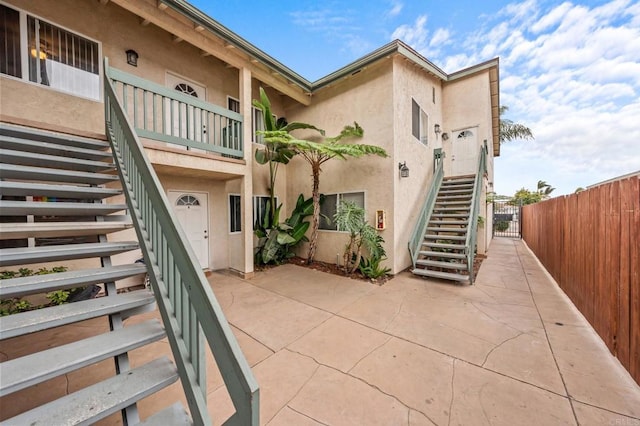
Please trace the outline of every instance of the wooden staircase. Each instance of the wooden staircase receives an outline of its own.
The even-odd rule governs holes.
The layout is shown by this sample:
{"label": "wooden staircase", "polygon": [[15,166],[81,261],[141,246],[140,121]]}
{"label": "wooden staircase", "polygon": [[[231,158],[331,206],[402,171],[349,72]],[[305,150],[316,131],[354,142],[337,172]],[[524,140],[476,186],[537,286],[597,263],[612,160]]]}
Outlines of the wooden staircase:
{"label": "wooden staircase", "polygon": [[[140,263],[113,265],[110,256],[138,249],[138,241],[109,242],[106,235],[133,227],[124,204],[106,202],[110,197],[119,196],[122,191],[104,186],[119,181],[107,142],[0,123],[0,269],[17,270],[23,267],[36,268],[51,261],[56,266],[72,260],[75,265],[89,264],[65,272],[0,280],[0,299],[10,299],[67,289],[100,285],[104,296],[0,317],[0,342],[10,346],[12,338],[29,334],[35,339],[54,328],[99,317],[108,317],[111,331],[88,338],[1,362],[0,398],[109,358],[114,360],[117,373],[106,380],[73,392],[59,399],[31,409],[3,422],[11,425],[90,424],[121,411],[124,424],[140,424],[136,405],[138,401],[168,386],[179,379],[175,364],[164,356],[133,369],[129,367],[128,352],[165,338],[164,328],[158,320],[148,320],[129,326],[122,324],[126,318],[155,309],[155,297],[146,287],[120,294],[116,290],[116,281],[139,276],[141,283],[147,267]],[[145,420],[144,424],[191,424],[191,419],[180,405],[167,407]]]}
{"label": "wooden staircase", "polygon": [[458,281],[469,281],[466,251],[473,249],[466,246],[467,237],[470,221],[472,217],[471,207],[474,189],[475,175],[444,178],[436,199],[434,208],[430,218],[414,268],[412,272],[417,275],[427,277]]}

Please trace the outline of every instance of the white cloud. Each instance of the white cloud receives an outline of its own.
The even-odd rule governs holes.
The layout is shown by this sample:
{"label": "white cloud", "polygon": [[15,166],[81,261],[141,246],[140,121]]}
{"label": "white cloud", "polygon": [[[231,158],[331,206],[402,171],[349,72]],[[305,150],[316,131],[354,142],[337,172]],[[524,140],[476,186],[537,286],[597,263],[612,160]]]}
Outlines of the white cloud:
{"label": "white cloud", "polygon": [[391,9],[387,11],[386,15],[389,17],[395,17],[399,15],[403,9],[404,5],[401,1],[396,0],[392,0],[394,1],[391,1]]}

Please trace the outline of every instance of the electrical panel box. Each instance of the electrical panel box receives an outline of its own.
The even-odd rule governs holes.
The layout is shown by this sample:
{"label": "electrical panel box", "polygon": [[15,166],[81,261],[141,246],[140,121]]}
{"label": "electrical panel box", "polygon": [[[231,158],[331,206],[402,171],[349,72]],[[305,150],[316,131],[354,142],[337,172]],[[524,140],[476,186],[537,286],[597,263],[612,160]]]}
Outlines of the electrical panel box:
{"label": "electrical panel box", "polygon": [[376,230],[384,230],[386,227],[386,212],[383,210],[376,210],[375,225]]}

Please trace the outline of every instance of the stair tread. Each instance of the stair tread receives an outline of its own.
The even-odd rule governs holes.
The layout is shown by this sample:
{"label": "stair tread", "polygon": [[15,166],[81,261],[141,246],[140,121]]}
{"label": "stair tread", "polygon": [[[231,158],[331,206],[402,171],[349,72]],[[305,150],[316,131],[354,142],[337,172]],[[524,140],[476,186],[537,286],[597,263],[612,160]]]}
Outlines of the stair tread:
{"label": "stair tread", "polygon": [[0,396],[4,396],[50,379],[140,347],[161,339],[165,336],[164,328],[156,318],[147,321],[102,334],[7,361],[2,363],[3,370]]}
{"label": "stair tread", "polygon": [[416,268],[412,270],[413,274],[422,276],[442,279],[458,281],[469,281],[469,277],[466,275],[444,272]]}
{"label": "stair tread", "polygon": [[35,196],[61,198],[84,199],[101,199],[119,195],[123,192],[118,189],[89,186],[81,186],[39,183],[33,182],[24,182],[0,181],[0,194],[12,196]]}
{"label": "stair tread", "polygon": [[436,227],[428,226],[427,231],[445,232],[450,233],[461,233],[466,234],[468,228],[464,227],[453,228],[449,227]]}
{"label": "stair tread", "polygon": [[465,245],[463,244],[455,244],[439,243],[427,241],[423,241],[422,244],[424,246],[435,247],[439,248],[456,249],[461,250],[465,249]]}
{"label": "stair tread", "polygon": [[431,260],[425,259],[419,259],[416,261],[416,265],[436,267],[448,269],[467,270],[467,265],[463,263],[458,263],[442,261]]}
{"label": "stair tread", "polygon": [[60,169],[68,169],[76,171],[102,171],[115,168],[115,164],[99,161],[79,159],[71,157],[67,157],[27,152],[5,149],[0,149],[0,157],[4,163],[19,165],[43,167],[50,167]]}
{"label": "stair tread", "polygon": [[437,217],[456,218],[461,218],[468,219],[469,214],[451,213],[432,213],[431,217]]}
{"label": "stair tread", "polygon": [[147,270],[145,265],[140,263],[129,264],[90,269],[85,269],[62,272],[53,274],[37,275],[0,280],[0,298],[9,298],[20,297],[31,294],[43,293],[61,289],[81,287],[93,284],[98,284],[115,281],[125,278],[146,273]]}
{"label": "stair tread", "polygon": [[54,143],[65,145],[89,148],[94,149],[105,149],[109,148],[109,143],[105,140],[96,139],[73,135],[49,131],[4,123],[0,123],[0,134],[12,137],[27,139],[34,141],[38,141]]}
{"label": "stair tread", "polygon": [[465,259],[466,255],[462,253],[455,253],[443,252],[433,251],[423,250],[418,252],[418,254],[423,256],[430,257],[437,257],[461,259]]}
{"label": "stair tread", "polygon": [[189,415],[181,403],[176,403],[158,412],[139,423],[139,425],[150,426],[165,426],[170,425],[174,426],[189,425],[193,424]]}
{"label": "stair tread", "polygon": [[0,249],[0,266],[10,266],[14,265],[38,263],[107,256],[138,249],[139,245],[137,241],[125,241],[121,242],[88,243],[44,246]]}
{"label": "stair tread", "polygon": [[8,424],[46,425],[55,424],[86,424],[93,423],[134,403],[139,400],[156,392],[175,382],[178,378],[175,366],[167,357],[161,357],[144,365],[85,388],[7,420]]}
{"label": "stair tread", "polygon": [[449,235],[429,234],[425,234],[424,238],[426,239],[445,240],[449,240],[462,241],[466,240],[466,232],[465,235],[461,236],[455,235]]}
{"label": "stair tread", "polygon": [[55,168],[8,164],[2,164],[0,171],[0,178],[7,179],[21,179],[28,180],[58,182],[92,184],[102,184],[117,181],[119,180],[118,176],[109,174],[57,169]]}
{"label": "stair tread", "polygon": [[465,226],[470,222],[467,220],[454,221],[436,220],[430,220],[429,225],[465,225]]}
{"label": "stair tread", "polygon": [[0,147],[7,149],[44,154],[90,160],[99,160],[111,159],[112,155],[110,151],[106,151],[102,149],[90,149],[53,143],[49,142],[35,141],[23,138],[18,138],[4,135],[0,135]]}
{"label": "stair tread", "polygon": [[22,201],[12,201],[0,200],[0,216],[44,215],[61,216],[97,216],[106,215],[127,209],[126,205],[122,204],[94,203],[58,202]]}
{"label": "stair tread", "polygon": [[86,222],[52,222],[18,223],[4,224],[0,228],[0,239],[42,238],[65,237],[70,237],[107,234],[128,229],[132,227],[131,222]]}
{"label": "stair tread", "polygon": [[111,296],[75,302],[11,315],[2,318],[2,328],[0,332],[0,340],[31,333],[92,318],[132,309],[147,305],[155,301],[153,294],[146,290],[140,290],[127,293],[118,294]]}

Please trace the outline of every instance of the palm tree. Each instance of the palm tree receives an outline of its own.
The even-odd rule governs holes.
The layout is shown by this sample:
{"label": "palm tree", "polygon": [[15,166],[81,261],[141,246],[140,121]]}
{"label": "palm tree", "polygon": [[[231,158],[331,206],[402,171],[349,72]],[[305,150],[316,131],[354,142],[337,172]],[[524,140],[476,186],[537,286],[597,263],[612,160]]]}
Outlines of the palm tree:
{"label": "palm tree", "polygon": [[530,140],[534,139],[531,129],[519,123],[515,123],[509,119],[503,118],[503,114],[508,110],[508,106],[500,106],[499,111],[500,118],[499,125],[499,138],[500,144],[510,141],[521,139],[526,140]]}
{"label": "palm tree", "polygon": [[[344,143],[344,140],[363,136],[363,129],[355,122],[353,126],[345,126],[338,136],[326,138],[321,142],[306,140],[296,139],[287,131],[280,130],[264,132],[265,140],[270,143],[279,144],[304,158],[311,165],[313,182],[312,187],[313,210],[312,223],[312,231],[307,259],[308,264],[312,262],[316,252],[320,213],[320,203],[319,180],[322,164],[334,158],[345,160],[350,157],[356,158],[368,155],[376,155],[387,158],[387,152],[382,148],[372,145]],[[324,131],[314,128],[319,133],[324,137]]]}
{"label": "palm tree", "polygon": [[550,185],[545,181],[539,180],[537,184],[537,191],[541,196],[542,199],[545,199],[550,198],[550,194],[556,189]]}
{"label": "palm tree", "polygon": [[[286,165],[295,154],[290,148],[277,142],[272,142],[268,140],[264,140],[264,148],[256,148],[255,157],[256,162],[262,165],[269,164],[269,197],[270,195],[269,227],[277,226],[277,223],[272,223],[276,217],[275,188],[278,166],[282,164]],[[264,130],[257,133],[262,134],[273,131],[281,131],[288,132],[298,129],[313,129],[322,132],[324,132],[309,124],[298,122],[287,123],[286,119],[282,117],[275,121],[271,109],[271,105],[267,95],[264,89],[260,86],[260,100],[253,100],[253,106],[261,110],[263,116]]]}

